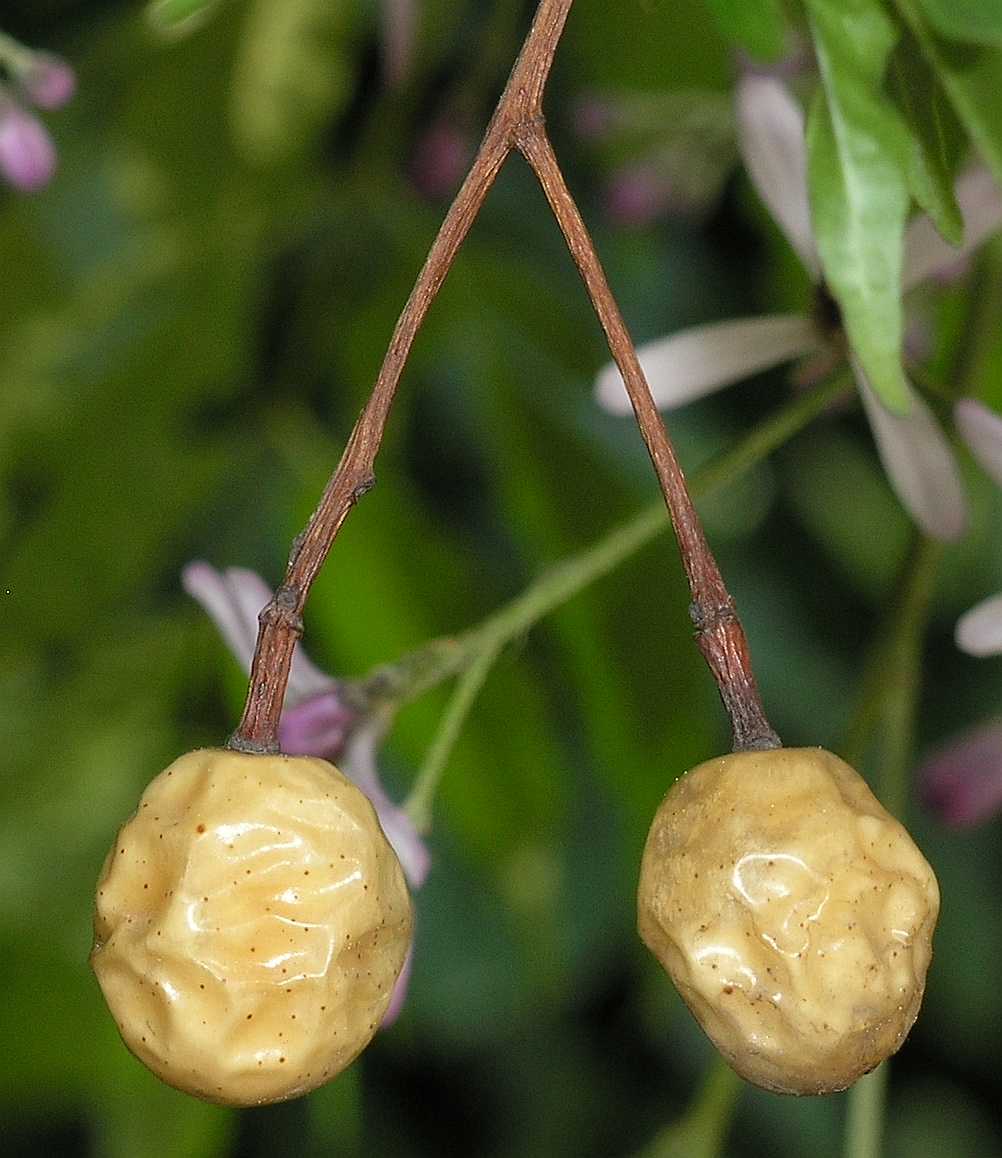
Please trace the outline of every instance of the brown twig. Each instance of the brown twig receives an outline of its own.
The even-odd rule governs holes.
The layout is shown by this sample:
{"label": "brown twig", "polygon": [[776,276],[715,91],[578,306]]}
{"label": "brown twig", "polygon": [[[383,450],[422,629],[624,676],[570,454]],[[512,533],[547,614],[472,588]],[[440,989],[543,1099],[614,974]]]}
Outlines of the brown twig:
{"label": "brown twig", "polygon": [[243,717],[228,744],[235,749],[260,752],[277,751],[278,724],[295,643],[302,633],[302,615],[308,592],[352,506],[374,483],[373,467],[394,395],[415,337],[461,245],[507,157],[516,148],[524,154],[540,180],[578,266],[628,390],[672,518],[692,592],[692,611],[700,647],[716,680],[733,725],[735,748],[774,747],[780,743],[765,717],[753,677],[746,639],[688,494],[682,472],[639,365],[636,353],[580,214],[568,190],[543,127],[542,95],[572,0],[541,0],[530,30],[470,170],[446,216],[396,326],[374,388],[309,524],[294,544],[283,583],[260,616],[260,627]]}
{"label": "brown twig", "polygon": [[542,123],[528,125],[519,140],[519,148],[537,175],[581,275],[625,385],[670,514],[691,591],[690,613],[695,625],[698,645],[715,679],[732,724],[734,750],[780,747],[780,740],[766,718],[753,673],[746,637],[687,489],[683,473],[637,357],[636,351],[584,222],[570,192]]}

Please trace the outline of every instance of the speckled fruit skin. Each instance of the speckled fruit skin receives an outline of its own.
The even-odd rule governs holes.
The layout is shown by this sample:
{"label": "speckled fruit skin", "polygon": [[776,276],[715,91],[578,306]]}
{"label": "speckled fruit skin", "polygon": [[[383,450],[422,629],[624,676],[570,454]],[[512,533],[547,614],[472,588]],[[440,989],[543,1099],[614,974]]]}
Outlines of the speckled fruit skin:
{"label": "speckled fruit skin", "polygon": [[98,885],[92,965],[127,1047],[151,1070],[172,1086],[206,1100],[236,1106],[258,1105],[299,1096],[335,1077],[365,1048],[382,1019],[410,944],[412,913],[403,873],[367,798],[331,764],[317,758],[254,755],[210,749],[185,754],[150,783],[108,855]]}
{"label": "speckled fruit skin", "polygon": [[843,1090],[898,1049],[918,1015],[939,907],[939,889],[932,870],[903,827],[883,808],[858,774],[832,753],[811,748],[739,753],[708,761],[683,776],[667,794],[654,819],[644,851],[638,894],[638,920],[641,937],[665,968],[696,1019],[734,1069],[751,1083],[779,1093],[819,1094]]}

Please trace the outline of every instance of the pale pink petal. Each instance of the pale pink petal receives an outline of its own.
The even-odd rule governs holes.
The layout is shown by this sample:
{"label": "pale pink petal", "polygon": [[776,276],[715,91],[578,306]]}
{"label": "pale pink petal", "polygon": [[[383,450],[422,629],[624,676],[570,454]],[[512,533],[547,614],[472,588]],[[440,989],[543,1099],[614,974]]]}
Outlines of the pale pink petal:
{"label": "pale pink petal", "polygon": [[960,247],[952,247],[940,236],[929,217],[922,215],[910,222],[905,236],[902,284],[905,291],[941,273],[945,273],[975,250],[988,238],[1002,227],[1002,193],[988,169],[980,166],[968,170],[959,177],[956,186],[956,197],[964,220],[964,236]]}
{"label": "pale pink petal", "polygon": [[431,858],[427,847],[407,813],[392,802],[383,787],[378,771],[376,756],[383,729],[380,719],[373,719],[358,728],[350,735],[339,767],[343,773],[357,785],[373,804],[386,837],[396,853],[409,884],[417,889],[424,883],[430,868]]}
{"label": "pale pink petal", "polygon": [[978,462],[985,471],[998,485],[1002,487],[1002,416],[974,399],[963,399],[955,405],[954,415],[958,431]]}
{"label": "pale pink petal", "polygon": [[430,869],[431,857],[427,847],[407,813],[390,802],[384,793],[376,792],[371,799],[379,817],[381,825],[387,838],[397,855],[406,878],[412,888],[419,888],[424,882]]}
{"label": "pale pink petal", "polygon": [[878,399],[858,362],[852,359],[853,368],[878,451],[892,486],[905,508],[925,533],[940,540],[954,540],[964,533],[967,525],[967,505],[957,465],[945,435],[928,406],[912,391],[909,413],[903,416],[891,414]]}
{"label": "pale pink petal", "polygon": [[405,1003],[411,977],[413,960],[413,941],[408,949],[402,969],[396,980],[388,1007],[380,1025],[380,1029],[386,1029],[393,1024],[400,1014]]}
{"label": "pale pink petal", "polygon": [[186,565],[181,575],[183,589],[201,604],[220,632],[225,642],[242,667],[249,671],[257,636],[257,625],[255,617],[248,619],[241,606],[234,597],[231,583],[227,575],[219,572],[208,563],[197,561]]}
{"label": "pale pink petal", "polygon": [[1002,808],[1002,721],[994,721],[964,735],[937,753],[920,768],[918,775],[920,791],[927,807],[951,827],[970,827],[992,819]]}
{"label": "pale pink petal", "polygon": [[230,567],[224,573],[224,578],[229,588],[231,596],[246,625],[253,630],[253,635],[256,641],[259,614],[273,597],[273,589],[255,572],[246,568]]}
{"label": "pale pink petal", "polygon": [[773,76],[745,73],[738,81],[736,93],[736,109],[739,150],[750,177],[761,197],[810,274],[816,281],[820,268],[811,224],[807,185],[805,125],[803,110],[781,80]]}
{"label": "pale pink petal", "polygon": [[996,595],[985,600],[976,605],[959,618],[955,630],[955,641],[960,649],[974,656],[981,657],[996,655],[1002,653],[1002,595]]}
{"label": "pale pink petal", "polygon": [[[231,586],[232,595],[247,623],[252,625],[256,643],[259,614],[273,597],[272,589],[255,572],[241,568],[229,568],[225,574]],[[310,697],[329,691],[334,682],[330,676],[315,665],[305,653],[301,643],[297,642],[293,656],[285,702],[287,709]]]}
{"label": "pale pink petal", "polygon": [[339,687],[334,681],[328,680],[329,690],[303,699],[283,711],[279,726],[279,744],[282,751],[290,755],[306,755],[317,756],[338,763],[350,731],[358,720],[358,710],[345,703]]}
{"label": "pale pink petal", "polygon": [[[810,319],[796,315],[776,316],[718,322],[690,328],[639,347],[638,354],[656,403],[660,408],[672,409],[758,372],[823,348],[823,339]],[[600,405],[613,413],[626,414],[632,409],[617,367],[611,363],[601,369],[596,381],[596,396]]]}
{"label": "pale pink petal", "polygon": [[336,683],[331,676],[319,668],[309,657],[305,651],[301,642],[297,642],[293,656],[285,704],[286,708],[290,708],[305,700],[329,691]]}
{"label": "pale pink petal", "polygon": [[[221,573],[206,563],[198,561],[187,565],[182,572],[182,587],[201,604],[215,624],[240,665],[249,672],[258,636],[258,614],[272,598],[272,591],[260,576],[248,569],[230,568]],[[297,643],[292,663],[285,703],[286,710],[304,700],[331,690],[336,682],[312,663]]]}

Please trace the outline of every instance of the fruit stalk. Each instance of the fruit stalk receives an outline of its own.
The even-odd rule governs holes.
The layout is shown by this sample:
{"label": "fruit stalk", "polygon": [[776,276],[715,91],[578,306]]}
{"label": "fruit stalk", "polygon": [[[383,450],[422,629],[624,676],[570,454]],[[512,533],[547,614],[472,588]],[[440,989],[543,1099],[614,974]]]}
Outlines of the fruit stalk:
{"label": "fruit stalk", "polygon": [[471,167],[442,224],[395,327],[372,393],[350,436],[345,451],[304,531],[294,541],[284,581],[260,615],[260,626],[243,715],[227,746],[245,752],[277,752],[278,725],[295,644],[303,632],[302,615],[310,588],[352,507],[374,484],[374,462],[380,447],[389,411],[414,340],[462,244],[514,143],[519,127],[541,116],[542,94],[572,0],[541,0],[530,30]]}
{"label": "fruit stalk", "polygon": [[625,385],[669,512],[692,595],[690,614],[696,629],[696,641],[713,675],[731,721],[734,751],[777,748],[781,742],[766,718],[752,668],[746,636],[695,509],[672,442],[652,396],[633,343],[581,214],[566,184],[559,163],[541,121],[528,126],[518,145],[538,178],[581,275]]}
{"label": "fruit stalk", "polygon": [[310,588],[351,508],[375,482],[373,468],[398,384],[417,333],[489,191],[511,151],[518,150],[526,157],[542,186],[581,275],[625,383],[671,517],[692,594],[691,613],[698,641],[732,722],[734,750],[773,748],[781,744],[765,715],[753,673],[746,637],[689,495],[678,459],[652,398],[632,342],[593,245],[545,131],[542,104],[546,81],[573,0],[541,0],[531,27],[470,170],[448,212],[394,330],[374,388],[309,524],[293,545],[284,581],[260,616],[260,627],[243,716],[228,745],[236,751],[277,752],[278,725],[294,647],[303,630],[302,615]]}

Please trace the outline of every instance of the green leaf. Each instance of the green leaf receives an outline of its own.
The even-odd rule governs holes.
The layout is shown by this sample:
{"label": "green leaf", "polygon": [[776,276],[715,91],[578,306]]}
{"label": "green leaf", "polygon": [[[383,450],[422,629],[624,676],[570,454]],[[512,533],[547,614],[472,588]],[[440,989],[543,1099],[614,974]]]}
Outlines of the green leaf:
{"label": "green leaf", "polygon": [[808,9],[823,85],[813,103],[808,122],[808,167],[813,225],[826,281],[839,304],[847,336],[877,393],[887,407],[898,414],[908,411],[908,392],[901,361],[902,330],[901,277],[903,235],[909,203],[907,175],[909,135],[902,121],[881,92],[886,63],[897,35],[893,25],[874,0],[809,0]]}
{"label": "green leaf", "polygon": [[705,0],[723,36],[741,46],[753,56],[773,61],[781,55],[785,46],[785,20],[780,0]]}
{"label": "green leaf", "polygon": [[195,30],[204,23],[218,6],[218,0],[155,0],[147,6],[147,18],[152,26],[159,32],[171,36],[184,35]]}
{"label": "green leaf", "polygon": [[936,31],[946,37],[960,41],[1002,47],[1002,6],[995,0],[919,0],[929,22]]}
{"label": "green leaf", "polygon": [[963,220],[954,192],[954,184],[965,138],[961,127],[934,72],[921,56],[919,46],[909,34],[900,43],[892,56],[890,72],[891,93],[906,122],[912,138],[908,170],[909,185],[916,202],[929,214],[943,238],[953,245],[960,245],[963,238]]}
{"label": "green leaf", "polygon": [[958,45],[942,39],[933,32],[923,17],[919,0],[897,0],[898,10],[919,42],[927,59],[936,73],[960,121],[998,180],[1002,183],[1002,50]]}
{"label": "green leaf", "polygon": [[249,11],[235,67],[231,103],[231,116],[236,145],[250,162],[264,165],[279,164],[306,153],[326,126],[344,106],[350,95],[356,69],[351,34],[358,5],[341,0],[287,0],[277,4],[269,0],[255,0]]}

